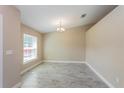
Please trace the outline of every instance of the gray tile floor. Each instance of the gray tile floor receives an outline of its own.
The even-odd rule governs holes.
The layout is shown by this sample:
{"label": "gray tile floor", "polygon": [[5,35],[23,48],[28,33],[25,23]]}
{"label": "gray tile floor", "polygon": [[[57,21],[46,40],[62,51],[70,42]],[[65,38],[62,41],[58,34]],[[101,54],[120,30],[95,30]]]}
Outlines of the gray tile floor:
{"label": "gray tile floor", "polygon": [[97,77],[86,64],[80,63],[44,63],[31,70],[22,76],[22,88],[108,88],[108,86]]}

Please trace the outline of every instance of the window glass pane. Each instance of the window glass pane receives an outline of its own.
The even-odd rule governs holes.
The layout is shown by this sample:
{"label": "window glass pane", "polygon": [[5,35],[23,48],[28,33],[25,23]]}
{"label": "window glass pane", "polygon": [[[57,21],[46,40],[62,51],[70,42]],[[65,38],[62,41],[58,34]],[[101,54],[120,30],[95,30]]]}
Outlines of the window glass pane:
{"label": "window glass pane", "polygon": [[24,48],[24,63],[30,60],[37,58],[37,37],[26,34],[24,34],[24,42],[23,40]]}

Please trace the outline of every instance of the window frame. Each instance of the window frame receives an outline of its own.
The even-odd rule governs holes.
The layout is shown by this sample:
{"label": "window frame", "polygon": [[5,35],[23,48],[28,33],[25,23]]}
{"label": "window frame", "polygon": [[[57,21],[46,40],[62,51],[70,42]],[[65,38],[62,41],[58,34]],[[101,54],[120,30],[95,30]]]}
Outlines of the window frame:
{"label": "window frame", "polygon": [[[38,56],[38,37],[37,36],[26,33],[24,33],[23,36],[23,64],[26,64],[31,62],[37,60]],[[25,35],[36,39],[36,57],[32,58],[30,58],[30,59],[25,61],[24,58],[24,47],[25,49],[24,44],[24,39]]]}

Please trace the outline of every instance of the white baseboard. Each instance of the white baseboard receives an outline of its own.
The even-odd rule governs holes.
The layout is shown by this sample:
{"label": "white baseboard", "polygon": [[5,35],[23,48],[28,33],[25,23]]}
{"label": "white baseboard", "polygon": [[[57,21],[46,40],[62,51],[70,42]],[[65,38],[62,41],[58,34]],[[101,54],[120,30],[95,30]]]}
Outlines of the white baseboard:
{"label": "white baseboard", "polygon": [[21,86],[21,82],[18,83],[11,88],[20,88]]}
{"label": "white baseboard", "polygon": [[42,61],[29,67],[22,71],[21,74],[22,75],[28,71],[42,63],[44,61]]}
{"label": "white baseboard", "polygon": [[47,62],[58,63],[85,63],[85,61],[71,61],[67,60],[69,61],[57,60],[43,60],[43,62]]}
{"label": "white baseboard", "polygon": [[108,87],[113,88],[115,87],[110,83],[97,71],[87,62],[86,61],[86,65],[99,77],[107,86],[108,84]]}

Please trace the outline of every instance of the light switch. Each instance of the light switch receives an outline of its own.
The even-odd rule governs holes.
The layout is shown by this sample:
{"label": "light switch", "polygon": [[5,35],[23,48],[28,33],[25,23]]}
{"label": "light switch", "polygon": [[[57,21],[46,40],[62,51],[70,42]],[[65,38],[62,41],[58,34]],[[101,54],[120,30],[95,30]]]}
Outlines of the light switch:
{"label": "light switch", "polygon": [[13,50],[7,50],[6,53],[6,55],[12,55],[13,54]]}

